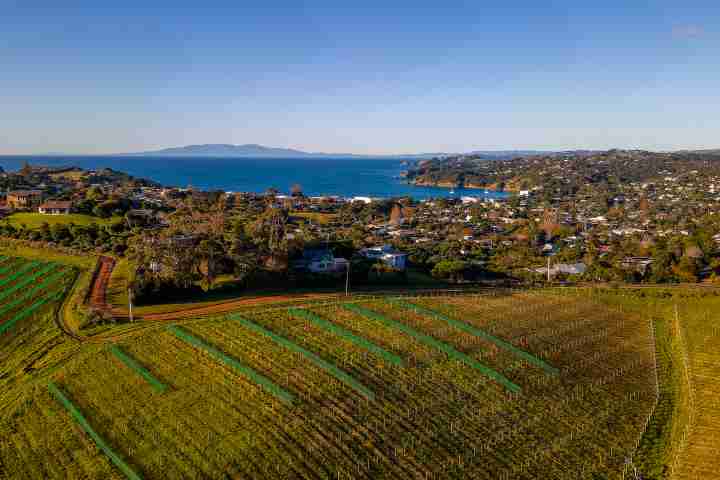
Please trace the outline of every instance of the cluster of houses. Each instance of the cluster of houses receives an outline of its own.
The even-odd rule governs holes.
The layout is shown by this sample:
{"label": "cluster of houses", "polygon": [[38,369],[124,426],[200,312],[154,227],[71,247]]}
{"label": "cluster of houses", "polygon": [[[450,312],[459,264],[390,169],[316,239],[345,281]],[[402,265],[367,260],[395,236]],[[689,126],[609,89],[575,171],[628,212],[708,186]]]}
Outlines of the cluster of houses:
{"label": "cluster of houses", "polygon": [[[454,254],[460,259],[469,258],[480,248],[491,255],[497,250],[530,243],[543,255],[551,257],[568,248],[587,251],[589,241],[603,254],[608,254],[618,241],[630,240],[649,246],[662,237],[687,236],[696,222],[708,213],[720,213],[720,174],[713,171],[667,169],[650,179],[614,183],[611,193],[589,184],[570,187],[571,179],[580,175],[594,175],[596,170],[580,171],[572,159],[530,160],[497,164],[509,176],[531,171],[542,177],[540,181],[527,183],[508,199],[502,200],[469,195],[454,199],[417,201],[395,200],[401,214],[389,219],[373,209],[382,199],[362,197],[283,195],[276,191],[264,194],[225,192],[227,209],[244,208],[249,212],[261,212],[270,205],[306,215],[304,224],[296,223],[286,231],[287,239],[302,235],[306,238],[353,238],[368,248],[359,248],[358,255],[398,270],[407,268],[407,255],[401,251],[435,246],[450,240],[461,243],[462,248]],[[73,198],[78,207],[88,188],[99,188],[105,195],[129,199],[133,206],[128,217],[134,226],[149,228],[163,225],[163,215],[172,211],[189,196],[209,196],[217,193],[147,184],[113,182],[89,183],[89,172],[81,172],[86,177],[80,185],[72,172],[67,172],[67,177],[47,176],[43,183],[28,183],[27,189],[12,189],[0,194],[0,212],[33,211],[48,215],[63,215],[73,212],[73,201],[52,198]],[[299,270],[311,272],[346,272],[349,259],[335,257],[328,249],[308,249],[293,266]],[[645,271],[654,260],[647,252],[637,251],[616,260],[621,268]],[[586,266],[580,262],[553,262],[550,274],[582,274]],[[618,154],[629,169],[636,160],[630,154],[627,159]],[[599,159],[591,168],[602,168],[609,160]],[[528,266],[538,273],[547,273],[547,267]],[[310,214],[327,214],[323,223]],[[713,239],[720,245],[720,233]]]}
{"label": "cluster of houses", "polygon": [[13,211],[36,211],[42,214],[53,215],[62,215],[71,213],[72,209],[72,201],[44,200],[43,190],[11,190],[4,194],[0,194],[0,209],[5,213],[9,213]]}
{"label": "cluster of houses", "polygon": [[[303,250],[303,257],[293,262],[292,267],[295,271],[304,272],[328,274],[339,273],[346,273],[349,268],[349,260],[345,258],[335,257],[332,251],[328,248],[307,248]],[[380,262],[397,271],[405,271],[407,264],[407,254],[397,251],[389,245],[385,245],[361,249],[357,254],[369,260]]]}

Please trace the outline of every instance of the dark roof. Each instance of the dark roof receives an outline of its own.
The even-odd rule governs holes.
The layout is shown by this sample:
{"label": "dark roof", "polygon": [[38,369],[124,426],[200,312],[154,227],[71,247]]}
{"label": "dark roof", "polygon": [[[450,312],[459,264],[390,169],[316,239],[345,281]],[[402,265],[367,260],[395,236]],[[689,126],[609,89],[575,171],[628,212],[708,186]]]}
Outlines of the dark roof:
{"label": "dark roof", "polygon": [[14,190],[16,191],[12,191],[8,192],[8,195],[21,196],[38,195],[42,194],[42,190]]}
{"label": "dark roof", "polygon": [[56,209],[70,209],[72,206],[72,202],[68,201],[45,201],[40,207],[40,208],[51,209],[55,208]]}
{"label": "dark roof", "polygon": [[303,250],[303,259],[312,261],[321,259],[327,256],[333,256],[332,251],[326,248],[307,248]]}

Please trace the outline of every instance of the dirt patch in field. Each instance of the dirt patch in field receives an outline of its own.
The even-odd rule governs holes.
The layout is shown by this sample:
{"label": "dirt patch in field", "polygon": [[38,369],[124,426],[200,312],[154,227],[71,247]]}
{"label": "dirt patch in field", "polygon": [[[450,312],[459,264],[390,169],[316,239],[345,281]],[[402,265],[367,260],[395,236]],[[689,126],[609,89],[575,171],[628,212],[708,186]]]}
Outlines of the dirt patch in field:
{"label": "dirt patch in field", "polygon": [[115,265],[115,260],[111,257],[103,256],[98,258],[99,267],[92,283],[90,298],[90,305],[94,308],[101,310],[110,310],[110,306],[107,302],[107,289],[111,275]]}

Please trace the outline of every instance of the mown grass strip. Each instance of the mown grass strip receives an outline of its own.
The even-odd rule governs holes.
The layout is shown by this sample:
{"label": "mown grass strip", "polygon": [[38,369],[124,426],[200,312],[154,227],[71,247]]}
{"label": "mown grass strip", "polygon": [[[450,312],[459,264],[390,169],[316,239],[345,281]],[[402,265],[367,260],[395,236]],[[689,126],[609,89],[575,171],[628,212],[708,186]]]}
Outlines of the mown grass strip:
{"label": "mown grass strip", "polygon": [[0,281],[0,287],[3,287],[9,283],[19,278],[27,272],[33,269],[42,264],[42,262],[38,261],[33,261],[28,263],[22,264],[17,271],[11,275],[7,277]]}
{"label": "mown grass strip", "polygon": [[50,272],[55,269],[58,265],[51,263],[45,265],[41,268],[30,275],[23,278],[18,282],[11,287],[0,292],[0,301],[4,301],[8,297],[17,291],[21,289],[34,282],[38,278]]}
{"label": "mown grass strip", "polygon": [[306,357],[316,365],[355,390],[370,400],[375,400],[375,393],[354,378],[334,365],[324,360],[317,355],[287,339],[263,327],[237,315],[231,315],[230,318],[256,333],[259,333],[270,338],[277,343],[291,351],[299,353]]}
{"label": "mown grass strip", "polygon": [[558,375],[560,370],[529,353],[500,338],[460,321],[451,318],[438,312],[423,307],[415,304],[397,299],[387,299],[387,302],[416,312],[422,315],[432,317],[445,322],[454,327],[467,333],[488,341],[510,352],[516,356],[538,367],[551,374]]}
{"label": "mown grass strip", "polygon": [[246,377],[258,384],[268,392],[287,403],[292,404],[296,399],[294,395],[281,387],[268,378],[209,344],[178,326],[172,325],[166,328],[167,330],[182,340],[200,349],[204,350],[213,357],[231,367]]}
{"label": "mown grass strip", "polygon": [[15,268],[15,263],[18,259],[15,257],[8,257],[2,262],[4,266],[0,269],[0,276],[5,274],[9,272],[14,268]]}
{"label": "mown grass strip", "polygon": [[13,309],[31,299],[39,292],[50,289],[48,287],[52,286],[67,275],[68,271],[64,269],[63,271],[59,271],[48,277],[41,283],[37,285],[15,300],[0,307],[0,318]]}
{"label": "mown grass strip", "polygon": [[433,337],[420,332],[400,322],[391,319],[367,308],[354,304],[342,304],[342,307],[349,311],[377,321],[387,326],[401,331],[423,343],[433,347],[445,353],[449,357],[462,362],[481,372],[514,393],[520,393],[522,388],[498,372],[486,366],[447,344],[438,340]]}
{"label": "mown grass strip", "polygon": [[9,330],[17,323],[33,314],[43,306],[60,298],[62,298],[63,290],[59,290],[48,295],[42,298],[27,309],[12,317],[11,319],[0,325],[0,335],[3,334]]}
{"label": "mown grass strip", "polygon": [[163,393],[168,390],[168,386],[155,377],[152,373],[133,358],[126,353],[117,345],[113,345],[110,350],[122,363],[145,379],[157,392]]}
{"label": "mown grass strip", "polygon": [[403,362],[402,358],[367,340],[353,333],[353,332],[324,319],[310,311],[298,308],[291,308],[288,310],[291,315],[305,319],[319,327],[337,335],[346,340],[360,347],[377,354],[387,361],[398,366],[402,366]]}
{"label": "mown grass strip", "polygon": [[141,480],[142,477],[135,472],[105,441],[92,427],[81,411],[65,395],[54,383],[51,382],[47,385],[51,393],[55,398],[70,414],[73,418],[92,439],[118,469],[130,480]]}

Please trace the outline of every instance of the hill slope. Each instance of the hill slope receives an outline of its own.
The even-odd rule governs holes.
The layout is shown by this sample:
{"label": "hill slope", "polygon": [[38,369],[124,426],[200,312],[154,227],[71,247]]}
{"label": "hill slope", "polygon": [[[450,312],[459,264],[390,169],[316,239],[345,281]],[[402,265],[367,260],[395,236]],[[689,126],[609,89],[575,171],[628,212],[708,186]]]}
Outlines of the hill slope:
{"label": "hill slope", "polygon": [[[45,356],[64,360],[19,375],[27,361],[15,356],[13,335],[3,340],[14,370],[6,376],[24,379],[9,389],[18,400],[0,413],[0,478],[14,478],[336,478],[340,476],[367,478],[522,478],[620,478],[626,457],[632,452],[654,402],[653,350],[648,319],[597,300],[543,292],[517,294],[373,300],[335,301],[300,305],[303,309],[245,309],[236,317],[177,321],[175,328],[159,322],[112,327],[85,343],[57,339],[43,347]],[[33,322],[25,322],[13,334],[32,352]]]}
{"label": "hill slope", "polygon": [[[213,157],[255,157],[278,158],[302,158],[306,157],[319,158],[355,157],[360,158],[391,158],[414,159],[426,159],[454,155],[458,153],[429,152],[406,154],[377,155],[363,154],[307,152],[295,149],[263,146],[256,144],[245,144],[241,145],[227,144],[201,144],[167,148],[159,150],[122,154],[132,156],[168,156]],[[474,151],[469,154],[495,159],[506,159],[521,156],[551,152],[525,150],[490,150],[486,151]]]}

